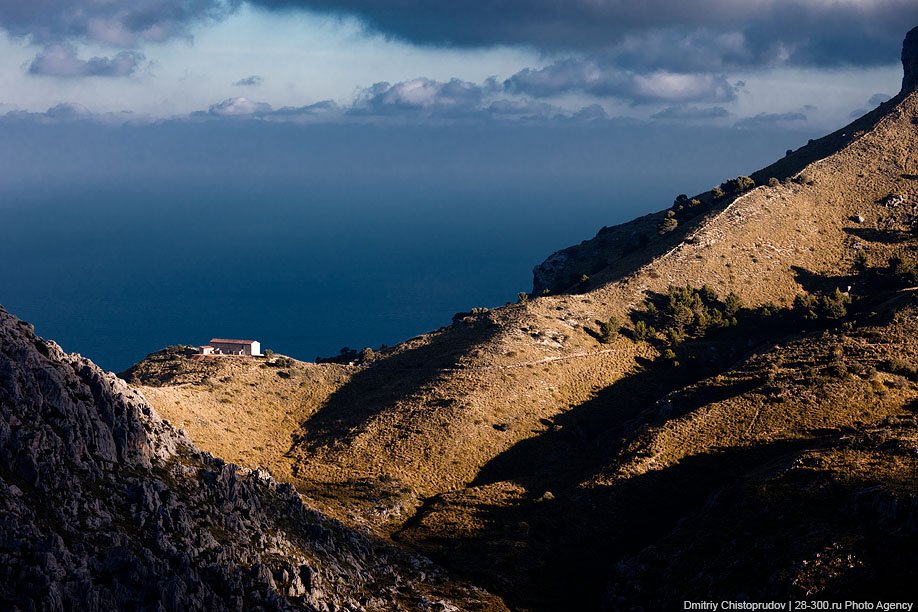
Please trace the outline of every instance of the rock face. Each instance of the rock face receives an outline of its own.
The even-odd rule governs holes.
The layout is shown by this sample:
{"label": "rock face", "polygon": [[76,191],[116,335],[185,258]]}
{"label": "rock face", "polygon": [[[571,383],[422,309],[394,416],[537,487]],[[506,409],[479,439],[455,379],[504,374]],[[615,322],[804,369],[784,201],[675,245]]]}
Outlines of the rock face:
{"label": "rock face", "polygon": [[903,44],[902,57],[904,72],[902,88],[902,93],[908,93],[918,89],[918,27],[914,27],[907,35]]}
{"label": "rock face", "polygon": [[0,310],[0,608],[18,610],[102,610],[125,609],[177,610],[308,609],[450,609],[450,605],[425,595],[442,589],[444,581],[433,564],[362,536],[305,507],[291,486],[277,483],[265,472],[244,470],[197,450],[184,435],[159,418],[145,400],[122,381],[79,356],[66,354],[55,344],[36,337],[31,326]]}

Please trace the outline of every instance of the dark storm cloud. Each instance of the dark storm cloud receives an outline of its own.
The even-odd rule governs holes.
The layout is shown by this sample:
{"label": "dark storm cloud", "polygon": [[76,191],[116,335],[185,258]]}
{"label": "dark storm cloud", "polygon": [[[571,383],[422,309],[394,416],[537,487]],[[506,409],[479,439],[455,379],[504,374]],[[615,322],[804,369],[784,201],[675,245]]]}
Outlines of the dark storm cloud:
{"label": "dark storm cloud", "polygon": [[132,51],[123,51],[112,57],[93,57],[87,60],[80,59],[75,46],[65,43],[47,47],[33,59],[29,66],[28,73],[35,75],[50,76],[70,78],[93,76],[106,77],[126,77],[135,73],[140,67],[144,59],[142,54]]}
{"label": "dark storm cloud", "polygon": [[123,48],[132,48],[142,41],[161,41],[174,37],[187,35],[189,25],[195,22],[221,20],[238,9],[243,0],[132,0],[128,2],[89,0],[0,0],[0,27],[15,36],[28,36],[35,42],[49,44],[71,40],[90,41]]}
{"label": "dark storm cloud", "polygon": [[848,64],[871,65],[895,62],[903,34],[918,21],[918,3],[913,0],[759,0],[751,3],[734,0],[646,0],[630,2],[619,0],[504,0],[493,2],[464,2],[457,0],[400,0],[389,2],[373,0],[249,0],[251,4],[272,9],[300,9],[358,17],[372,30],[415,43],[469,46],[522,45],[543,49],[595,51],[615,49],[628,64],[651,64],[680,71],[702,63],[731,66],[785,64],[827,66]]}

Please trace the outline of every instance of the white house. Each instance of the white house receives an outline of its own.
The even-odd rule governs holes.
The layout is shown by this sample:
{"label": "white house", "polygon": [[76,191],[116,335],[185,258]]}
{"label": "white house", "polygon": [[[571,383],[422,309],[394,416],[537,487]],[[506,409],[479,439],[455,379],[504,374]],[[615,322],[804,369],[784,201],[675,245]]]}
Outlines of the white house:
{"label": "white house", "polygon": [[225,339],[215,338],[210,340],[209,345],[213,350],[213,354],[234,355],[261,356],[260,342],[253,340],[231,339]]}

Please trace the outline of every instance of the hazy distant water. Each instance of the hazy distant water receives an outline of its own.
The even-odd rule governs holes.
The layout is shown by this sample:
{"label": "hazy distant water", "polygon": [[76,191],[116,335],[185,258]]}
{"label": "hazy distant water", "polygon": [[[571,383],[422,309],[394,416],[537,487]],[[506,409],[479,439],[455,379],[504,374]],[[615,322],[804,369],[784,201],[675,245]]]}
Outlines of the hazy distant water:
{"label": "hazy distant water", "polygon": [[[531,268],[554,250],[593,236],[598,228],[666,206],[676,192],[706,188],[731,164],[739,170],[768,160],[786,145],[789,136],[743,143],[730,152],[730,134],[718,135],[722,142],[704,148],[717,159],[648,166],[655,146],[626,131],[601,135],[518,131],[464,140],[445,130],[424,142],[422,132],[361,134],[348,132],[240,132],[223,142],[224,135],[153,127],[91,136],[103,128],[88,126],[70,133],[42,128],[26,147],[0,147],[0,160],[13,170],[0,180],[0,302],[11,312],[36,324],[39,333],[114,370],[121,370],[150,352],[174,343],[202,344],[213,336],[258,338],[264,347],[307,360],[348,347],[389,345],[448,323],[456,311],[514,301],[518,292],[531,288]],[[61,144],[70,144],[80,157],[64,163]],[[623,155],[623,145],[639,157]]]}

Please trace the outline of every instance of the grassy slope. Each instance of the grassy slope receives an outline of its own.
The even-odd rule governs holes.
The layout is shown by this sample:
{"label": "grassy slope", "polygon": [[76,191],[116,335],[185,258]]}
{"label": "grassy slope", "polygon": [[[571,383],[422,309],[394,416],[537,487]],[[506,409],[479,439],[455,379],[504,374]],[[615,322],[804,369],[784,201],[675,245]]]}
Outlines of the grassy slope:
{"label": "grassy slope", "polygon": [[[824,473],[856,476],[857,453],[835,453],[809,444],[818,431],[867,430],[903,413],[915,390],[906,384],[882,396],[873,395],[866,379],[818,382],[809,379],[785,385],[788,400],[766,404],[749,381],[755,360],[702,385],[707,394],[683,415],[656,427],[646,411],[670,391],[691,395],[696,389],[640,365],[656,356],[656,348],[621,337],[606,346],[596,339],[597,324],[613,315],[624,321],[648,291],[664,291],[669,284],[709,284],[722,293],[735,290],[748,304],[789,303],[801,289],[845,284],[856,250],[863,247],[875,263],[912,244],[899,231],[912,203],[894,210],[876,203],[893,192],[918,203],[918,97],[914,94],[884,107],[882,118],[870,117],[868,132],[842,131],[805,153],[815,158],[840,145],[841,150],[807,165],[791,158],[761,172],[789,173],[802,165],[802,181],[757,188],[688,228],[678,243],[650,245],[607,273],[609,281],[584,294],[549,296],[486,313],[407,342],[366,369],[297,364],[288,380],[251,362],[221,361],[204,386],[185,384],[141,388],[162,414],[184,428],[200,446],[243,465],[265,465],[346,519],[390,532],[433,551],[448,551],[460,571],[483,571],[482,580],[513,597],[521,597],[539,571],[520,559],[564,558],[564,544],[530,534],[560,529],[553,508],[611,507],[620,502],[617,491],[636,487],[652,499],[665,500],[674,483],[649,477],[688,463],[682,478],[700,478],[690,465],[723,467],[716,456],[727,451],[755,463],[758,451],[780,471],[787,462],[813,452],[828,463]],[[846,356],[873,351],[861,339],[804,339],[797,349],[761,349],[763,364],[780,354],[784,364],[842,346]],[[895,325],[876,327],[879,341],[914,357],[914,338]],[[614,531],[601,541],[613,543],[619,561],[639,552],[644,541],[623,544]],[[568,526],[572,541],[596,536]],[[620,584],[600,570],[593,584]],[[753,489],[772,477],[764,473],[750,481]],[[638,519],[634,508],[623,508],[621,517]],[[539,501],[547,489],[557,498]]]}

